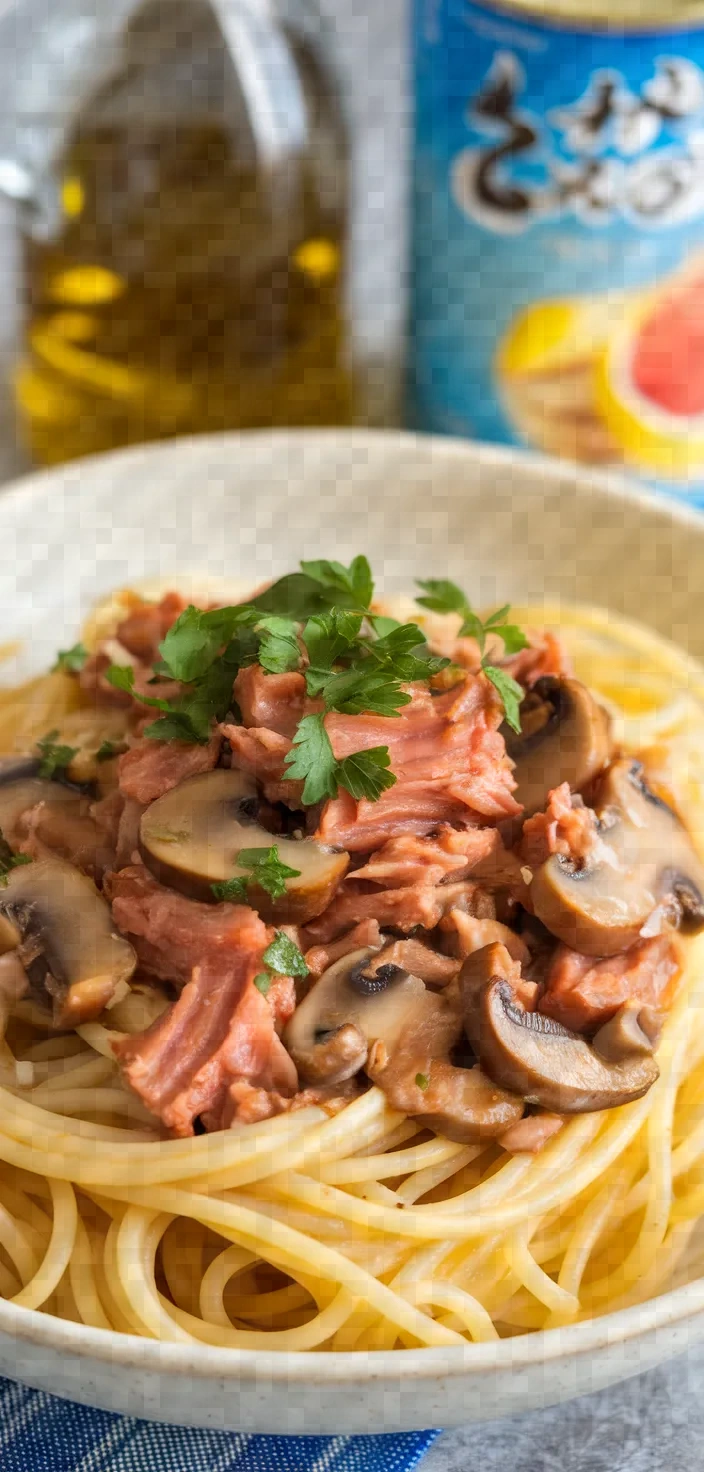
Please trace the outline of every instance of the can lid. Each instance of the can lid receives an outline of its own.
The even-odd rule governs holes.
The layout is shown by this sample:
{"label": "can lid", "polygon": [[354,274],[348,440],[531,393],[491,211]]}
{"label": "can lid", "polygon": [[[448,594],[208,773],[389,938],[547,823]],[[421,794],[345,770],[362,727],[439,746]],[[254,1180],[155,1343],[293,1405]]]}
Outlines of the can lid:
{"label": "can lid", "polygon": [[517,12],[528,17],[570,22],[584,29],[595,28],[612,30],[618,32],[652,30],[674,32],[704,21],[704,0],[490,0],[492,7],[502,11]]}

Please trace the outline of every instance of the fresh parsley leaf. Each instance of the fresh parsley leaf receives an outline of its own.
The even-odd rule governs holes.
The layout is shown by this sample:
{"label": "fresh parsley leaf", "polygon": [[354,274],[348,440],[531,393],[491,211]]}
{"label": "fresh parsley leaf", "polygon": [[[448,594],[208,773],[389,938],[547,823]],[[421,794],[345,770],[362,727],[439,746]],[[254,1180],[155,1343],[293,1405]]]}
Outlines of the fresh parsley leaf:
{"label": "fresh parsley leaf", "polygon": [[113,687],[126,693],[132,695],[134,692],[134,682],[135,678],[133,666],[121,666],[113,664],[105,671],[105,678]]}
{"label": "fresh parsley leaf", "polygon": [[[141,694],[137,697],[140,703],[163,712],[163,718],[146,727],[143,734],[148,738],[165,741],[178,740],[192,744],[206,744],[209,739],[212,710],[212,701],[209,689],[204,684],[191,694],[185,694],[177,703]],[[134,669],[130,666],[110,665],[104,676],[113,687],[134,695]],[[229,682],[230,692],[232,687],[232,678]]]}
{"label": "fresh parsley leaf", "polygon": [[505,655],[509,656],[529,646],[528,641],[522,630],[515,624],[506,622],[511,607],[507,603],[483,620],[476,614],[460,589],[451,582],[431,580],[418,584],[427,590],[427,595],[417,600],[420,604],[438,612],[459,612],[463,619],[459,635],[473,637],[479,645],[482,669],[497,691],[503,703],[506,721],[515,732],[520,733],[520,705],[525,692],[506,670],[489,662],[485,656],[488,634],[494,634],[502,639]]}
{"label": "fresh parsley leaf", "polygon": [[247,903],[247,886],[249,881],[246,876],[232,878],[225,881],[212,883],[210,887],[213,894],[218,901],[225,901],[235,903]]}
{"label": "fresh parsley leaf", "polygon": [[286,865],[279,857],[278,847],[274,845],[268,849],[242,849],[238,856],[238,866],[251,869],[251,876],[244,882],[255,884],[266,891],[274,901],[284,896],[286,892],[286,879],[300,877],[301,872]]}
{"label": "fresh parsley leaf", "polygon": [[395,630],[404,626],[397,620],[386,616],[374,614],[368,614],[367,618],[372,623],[378,639],[382,639]]}
{"label": "fresh parsley leaf", "polygon": [[339,602],[339,594],[352,599],[357,607],[368,608],[373,595],[374,585],[370,566],[366,556],[356,556],[348,568],[336,561],[322,560],[301,562],[301,569],[304,574],[335,594],[334,603]]}
{"label": "fresh parsley leaf", "polygon": [[454,612],[464,613],[469,606],[464,594],[460,588],[449,580],[442,580],[431,579],[427,580],[417,580],[420,587],[425,590],[425,595],[416,599],[420,605],[432,611],[444,614]]}
{"label": "fresh parsley leaf", "polygon": [[178,741],[193,745],[197,744],[206,745],[210,735],[210,716],[207,717],[207,723],[204,728],[199,712],[195,711],[195,716],[186,708],[180,709],[172,708],[162,717],[143,729],[143,734],[146,738],[165,742]]}
{"label": "fresh parsley leaf", "polygon": [[504,705],[505,718],[510,727],[517,733],[521,732],[520,711],[520,706],[525,693],[522,687],[504,669],[488,664],[483,664],[482,668],[487,677],[495,687]]}
{"label": "fresh parsley leaf", "polygon": [[298,625],[294,621],[274,615],[260,619],[256,626],[256,631],[261,637],[258,655],[259,663],[269,673],[283,673],[298,669],[301,655],[298,639]]}
{"label": "fresh parsley leaf", "polygon": [[416,1085],[421,1091],[426,1092],[429,1087],[429,1080],[428,1076],[418,1072],[415,1077],[415,1081]]}
{"label": "fresh parsley leaf", "polygon": [[266,973],[260,973],[254,978],[253,985],[263,996],[267,996],[272,984],[271,977]]}
{"label": "fresh parsley leaf", "polygon": [[0,886],[4,887],[7,883],[10,874],[13,869],[33,862],[28,855],[14,853],[0,828]]}
{"label": "fresh parsley leaf", "polygon": [[402,689],[400,683],[382,671],[366,668],[362,665],[333,674],[324,682],[321,692],[327,709],[350,714],[373,713],[389,717],[397,717],[399,709],[411,703],[412,696]]}
{"label": "fresh parsley leaf", "polygon": [[302,718],[293,740],[293,746],[286,759],[287,777],[304,781],[302,800],[306,806],[337,796],[339,787],[343,787],[358,800],[365,797],[374,802],[384,790],[394,785],[397,779],[389,769],[390,763],[388,748],[380,747],[352,754],[341,761],[336,760],[324,724],[324,716],[319,714]]}
{"label": "fresh parsley leaf", "polygon": [[126,747],[124,742],[112,741],[105,739],[96,753],[96,758],[97,762],[101,763],[109,760],[125,751]]}
{"label": "fresh parsley leaf", "polygon": [[316,615],[307,621],[303,631],[303,639],[310,663],[306,676],[308,693],[312,696],[319,694],[336,661],[349,653],[359,637],[363,619],[363,614],[333,608],[329,613]]}
{"label": "fresh parsley leaf", "polygon": [[305,806],[314,805],[326,798],[335,798],[338,790],[337,763],[324,724],[323,714],[306,716],[301,720],[294,736],[292,748],[285,759],[287,779],[304,781],[302,801]]}
{"label": "fresh parsley leaf", "polygon": [[57,744],[58,730],[53,730],[35,744],[43,756],[39,768],[39,774],[42,778],[49,779],[53,778],[57,772],[65,770],[69,765],[78,752],[79,748],[73,748],[67,745]]}
{"label": "fresh parsley leaf", "polygon": [[280,579],[262,593],[252,599],[252,605],[261,613],[275,614],[301,621],[319,613],[326,612],[335,602],[340,603],[343,598],[331,596],[318,582],[303,573],[294,573]]}
{"label": "fresh parsley leaf", "polygon": [[221,651],[232,639],[237,629],[257,622],[257,611],[250,605],[240,605],[205,611],[190,605],[178,618],[166,635],[160,646],[162,662],[156,671],[187,684],[203,677],[217,658]]}
{"label": "fresh parsley leaf", "polygon": [[289,867],[280,860],[277,845],[267,849],[258,848],[241,850],[237,857],[238,867],[249,869],[251,874],[232,878],[226,881],[212,884],[211,889],[217,899],[246,903],[248,896],[248,887],[253,884],[264,890],[275,900],[284,896],[286,892],[286,879],[299,877],[301,872]]}
{"label": "fresh parsley leaf", "polygon": [[88,651],[83,644],[79,642],[70,649],[59,651],[52,672],[62,672],[74,674],[79,673],[83,668],[88,658]]}
{"label": "fresh parsley leaf", "polygon": [[383,791],[388,789],[396,784],[397,778],[390,770],[390,755],[387,747],[380,746],[349,755],[337,764],[337,782],[357,800],[364,798],[370,801],[377,801]]}
{"label": "fresh parsley leaf", "polygon": [[252,605],[262,612],[281,615],[301,622],[333,608],[367,609],[373,593],[373,580],[367,559],[361,556],[354,559],[348,568],[339,562],[323,560],[301,562],[301,572],[285,576],[251,600]]}
{"label": "fresh parsley leaf", "polygon": [[369,658],[395,678],[407,682],[426,681],[450,664],[448,659],[432,655],[422,632],[415,624],[397,625],[397,626],[374,641],[367,641],[365,645]]}
{"label": "fresh parsley leaf", "polygon": [[299,948],[282,930],[277,930],[274,939],[263,953],[263,961],[267,968],[276,975],[280,975],[305,978],[310,972]]}

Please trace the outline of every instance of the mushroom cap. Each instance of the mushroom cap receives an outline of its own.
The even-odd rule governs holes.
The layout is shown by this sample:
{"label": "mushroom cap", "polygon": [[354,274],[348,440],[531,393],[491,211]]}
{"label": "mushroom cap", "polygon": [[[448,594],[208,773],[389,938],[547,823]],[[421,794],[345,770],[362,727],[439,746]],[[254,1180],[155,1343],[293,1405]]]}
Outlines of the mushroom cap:
{"label": "mushroom cap", "polygon": [[286,894],[277,900],[252,882],[248,885],[247,900],[268,922],[305,924],[325,910],[349,866],[349,854],[330,850],[311,838],[295,840],[271,834],[255,821],[258,803],[256,784],[237,770],[218,769],[188,779],[149,805],[140,822],[140,850],[145,863],[158,880],[194,899],[215,903],[212,885],[237,877],[251,877],[250,871],[237,865],[241,849],[277,847],[281,863],[299,871],[298,877],[286,880]]}
{"label": "mushroom cap", "polygon": [[647,1092],[660,1074],[652,1052],[631,1053],[617,1062],[605,1059],[585,1040],[539,1012],[527,1012],[515,996],[516,968],[504,946],[493,944],[467,958],[460,975],[465,1031],[486,1073],[499,1085],[523,1096],[525,1100],[561,1114],[602,1111],[633,1101]]}
{"label": "mushroom cap", "polygon": [[639,763],[624,758],[611,766],[602,784],[599,809],[599,832],[593,853],[579,866],[560,855],[553,855],[534,873],[529,892],[536,916],[555,935],[574,950],[589,956],[609,956],[626,949],[638,940],[649,917],[661,904],[670,919],[691,930],[704,926],[704,869],[680,820],[673,810],[647,788]]}
{"label": "mushroom cap", "polygon": [[612,746],[609,716],[582,682],[567,676],[544,676],[535,683],[521,707],[522,729],[520,735],[505,727],[506,748],[515,765],[514,777],[517,783],[515,798],[524,808],[524,817],[530,817],[545,806],[550,791],[567,781],[572,791],[581,791],[603,770],[610,758]]}
{"label": "mushroom cap", "polygon": [[127,941],[115,933],[110,909],[89,879],[63,860],[51,858],[13,869],[0,891],[0,952],[16,950],[33,987],[41,996],[53,998],[55,1022],[62,1027],[74,1026],[95,1018],[124,989],[136,966],[136,955]]}
{"label": "mushroom cap", "polygon": [[76,787],[39,777],[40,762],[36,757],[16,757],[0,759],[0,830],[7,839],[11,838],[22,815],[41,803],[60,804],[71,804],[78,808],[83,801],[83,794]]}
{"label": "mushroom cap", "polygon": [[379,1039],[392,1047],[400,1033],[411,1008],[426,993],[423,982],[397,967],[389,968],[395,974],[385,977],[383,987],[370,990],[355,983],[355,978],[363,979],[365,965],[380,954],[366,947],[344,956],[323,974],[296,1009],[284,1032],[283,1040],[302,1077],[311,1082],[343,1083],[365,1066],[369,1046]]}

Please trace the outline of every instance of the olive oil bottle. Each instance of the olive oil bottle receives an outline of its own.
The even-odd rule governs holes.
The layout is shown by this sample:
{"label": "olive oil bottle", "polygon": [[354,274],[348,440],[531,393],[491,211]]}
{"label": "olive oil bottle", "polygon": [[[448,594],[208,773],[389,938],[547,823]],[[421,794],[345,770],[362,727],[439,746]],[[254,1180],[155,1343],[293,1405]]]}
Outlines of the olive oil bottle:
{"label": "olive oil bottle", "polygon": [[149,0],[134,7],[111,51],[110,62],[82,92],[42,187],[53,194],[40,210],[31,199],[20,210],[25,317],[15,388],[21,435],[35,461],[49,464],[146,440],[202,431],[350,423],[356,415],[345,308],[345,262],[348,186],[345,130],[335,80],[320,47],[318,17],[303,0]]}

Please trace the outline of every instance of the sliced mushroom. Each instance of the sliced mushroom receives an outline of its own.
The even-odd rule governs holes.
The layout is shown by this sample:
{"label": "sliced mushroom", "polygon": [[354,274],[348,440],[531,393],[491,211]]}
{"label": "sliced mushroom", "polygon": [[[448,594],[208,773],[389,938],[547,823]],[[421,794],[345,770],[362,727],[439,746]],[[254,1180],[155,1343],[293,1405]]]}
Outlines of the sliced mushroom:
{"label": "sliced mushroom", "polygon": [[521,731],[518,735],[505,726],[504,731],[508,753],[516,764],[514,775],[518,784],[514,796],[523,805],[525,818],[545,807],[550,791],[566,781],[573,791],[581,791],[603,770],[609,760],[612,748],[609,716],[580,681],[567,677],[544,676],[537,681],[521,705]]}
{"label": "sliced mushroom", "polygon": [[555,854],[535,872],[529,891],[536,915],[554,935],[584,955],[610,956],[628,948],[643,935],[646,924],[657,910],[661,924],[679,924],[683,930],[694,931],[704,927],[704,867],[695,852],[687,831],[671,808],[651,792],[643,778],[641,764],[624,758],[611,767],[602,784],[599,811],[599,830],[592,853],[581,865]]}
{"label": "sliced mushroom", "polygon": [[126,940],[115,934],[110,910],[91,882],[75,868],[54,857],[14,869],[0,892],[0,953],[15,950],[26,971],[35,994],[42,1001],[52,998],[55,1024],[68,1028],[95,1018],[123,990],[136,965],[135,953]]}
{"label": "sliced mushroom", "polygon": [[630,1000],[621,1007],[614,1017],[600,1028],[593,1038],[593,1048],[608,1062],[620,1062],[628,1058],[653,1053],[661,1030],[661,1024],[652,1009],[635,1000]]}
{"label": "sliced mushroom", "polygon": [[73,787],[39,777],[40,760],[34,757],[21,757],[0,759],[0,828],[7,839],[11,841],[18,822],[23,814],[41,803],[62,804],[71,804],[78,810],[83,795]]}
{"label": "sliced mushroom", "polygon": [[250,883],[246,898],[268,922],[305,924],[326,909],[349,865],[349,854],[333,851],[310,838],[298,841],[273,835],[257,823],[258,800],[255,784],[241,772],[220,769],[187,780],[150,805],[142,818],[140,828],[140,849],[145,863],[160,881],[195,899],[214,903],[212,885],[237,877],[247,877],[251,872],[237,865],[241,849],[267,849],[276,844],[281,862],[300,874],[286,881],[286,894],[277,900],[256,885]]}
{"label": "sliced mushroom", "polygon": [[49,849],[86,872],[99,875],[112,861],[113,855],[104,835],[91,815],[92,800],[83,789],[61,782],[39,777],[39,759],[22,757],[0,760],[0,831],[12,847],[24,846],[26,851],[39,858]]}
{"label": "sliced mushroom", "polygon": [[465,1031],[486,1073],[500,1085],[523,1096],[526,1101],[559,1113],[593,1112],[616,1107],[643,1096],[660,1075],[652,1052],[631,1055],[617,1062],[606,1060],[586,1041],[539,1012],[526,1011],[516,997],[515,984],[520,969],[503,946],[494,944],[467,958],[460,975]]}
{"label": "sliced mushroom", "polygon": [[303,1079],[312,1083],[341,1083],[365,1067],[370,1044],[380,1038],[392,1046],[403,1027],[408,1010],[426,993],[423,982],[397,966],[390,965],[375,972],[373,964],[380,954],[365,947],[343,957],[325,972],[296,1010],[284,1033],[284,1042]]}
{"label": "sliced mushroom", "polygon": [[312,1082],[340,1083],[362,1069],[385,1092],[392,1107],[413,1116],[452,1140],[466,1141],[500,1134],[522,1116],[523,1102],[492,1084],[479,1068],[455,1067],[449,1055],[462,1037],[462,1021],[457,994],[449,986],[443,994],[429,992],[420,979],[366,948],[343,958],[326,972],[297,1010],[283,1037],[302,1077]]}

